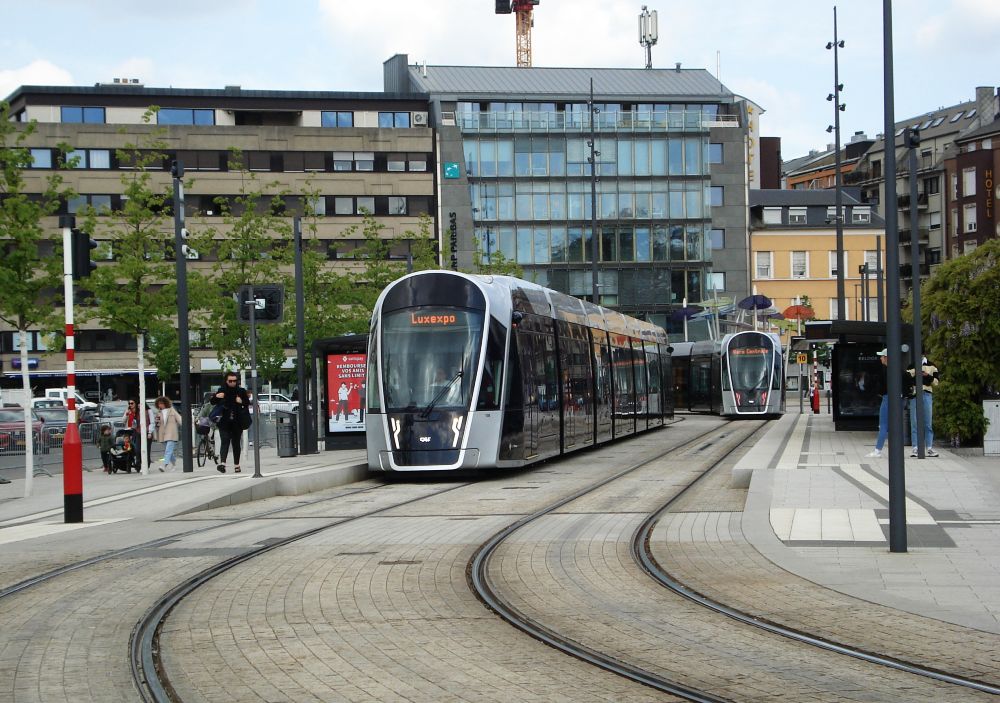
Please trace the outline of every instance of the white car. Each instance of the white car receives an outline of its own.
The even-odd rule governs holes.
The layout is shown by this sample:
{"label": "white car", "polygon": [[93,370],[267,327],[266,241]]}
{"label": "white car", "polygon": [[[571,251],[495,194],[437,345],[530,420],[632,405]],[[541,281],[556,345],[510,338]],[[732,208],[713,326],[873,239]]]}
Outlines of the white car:
{"label": "white car", "polygon": [[270,414],[279,411],[297,412],[298,406],[298,401],[294,401],[282,394],[278,393],[259,393],[257,399],[261,414]]}

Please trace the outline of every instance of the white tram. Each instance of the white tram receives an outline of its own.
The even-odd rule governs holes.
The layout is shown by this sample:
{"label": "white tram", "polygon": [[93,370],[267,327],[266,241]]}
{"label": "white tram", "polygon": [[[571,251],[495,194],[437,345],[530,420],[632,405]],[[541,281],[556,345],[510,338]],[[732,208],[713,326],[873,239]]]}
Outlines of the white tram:
{"label": "white tram", "polygon": [[531,283],[506,276],[478,276],[445,271],[427,271],[408,275],[385,288],[376,305],[370,330],[366,430],[369,468],[380,471],[464,470],[522,466],[572,451],[662,426],[673,413],[669,346],[662,328]]}

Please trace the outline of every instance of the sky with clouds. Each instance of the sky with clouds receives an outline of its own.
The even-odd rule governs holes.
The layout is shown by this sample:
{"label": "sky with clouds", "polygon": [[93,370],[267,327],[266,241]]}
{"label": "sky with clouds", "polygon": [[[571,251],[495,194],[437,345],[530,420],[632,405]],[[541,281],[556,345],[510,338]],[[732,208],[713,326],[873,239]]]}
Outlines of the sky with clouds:
{"label": "sky with clouds", "polygon": [[[383,61],[397,53],[407,53],[412,64],[514,66],[514,17],[494,15],[494,0],[387,0],[365,3],[348,0],[177,0],[161,3],[126,0],[33,0],[29,2],[0,1],[4,21],[0,36],[0,96],[7,96],[20,85],[91,85],[118,77],[139,78],[147,87],[218,88],[233,84],[249,89],[381,91]],[[717,57],[724,85],[764,107],[761,134],[781,137],[783,157],[794,158],[833,141],[826,128],[833,120],[833,106],[825,100],[833,85],[833,53],[824,47],[833,37],[833,5],[812,0],[644,0],[659,16],[659,42],[653,49],[653,67],[682,66],[716,71]],[[976,86],[1000,84],[1000,0],[894,0],[895,112],[898,120],[974,98]],[[643,0],[542,0],[535,10],[533,49],[534,66],[643,67],[645,58],[637,39],[637,18]],[[841,123],[844,142],[856,131],[883,131],[882,3],[872,0],[839,0],[839,35],[846,47],[839,52],[845,109]]]}

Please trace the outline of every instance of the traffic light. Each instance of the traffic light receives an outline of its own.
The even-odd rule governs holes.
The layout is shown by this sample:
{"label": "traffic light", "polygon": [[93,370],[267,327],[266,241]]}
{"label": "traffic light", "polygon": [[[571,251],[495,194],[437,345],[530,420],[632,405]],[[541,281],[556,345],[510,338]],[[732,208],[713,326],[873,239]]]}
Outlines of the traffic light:
{"label": "traffic light", "polygon": [[919,128],[913,128],[906,131],[906,146],[910,148],[914,148],[920,145],[921,140]]}
{"label": "traffic light", "polygon": [[[254,314],[255,322],[264,323],[274,323],[281,322],[283,318],[283,286],[272,284],[253,285],[254,302]],[[250,322],[250,286],[242,286],[237,297],[238,309],[238,319],[243,322]]]}
{"label": "traffic light", "polygon": [[97,268],[97,264],[90,258],[92,250],[99,244],[85,232],[77,229],[71,229],[72,276],[74,280],[79,280],[90,276],[93,271]]}

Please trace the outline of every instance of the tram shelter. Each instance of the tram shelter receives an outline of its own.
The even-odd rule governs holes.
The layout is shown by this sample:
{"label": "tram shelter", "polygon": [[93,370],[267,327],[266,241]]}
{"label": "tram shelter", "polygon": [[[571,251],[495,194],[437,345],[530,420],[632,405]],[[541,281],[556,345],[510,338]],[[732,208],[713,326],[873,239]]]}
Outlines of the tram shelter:
{"label": "tram shelter", "polygon": [[318,381],[318,392],[316,396],[320,402],[320,417],[327,450],[358,448],[366,446],[365,418],[366,412],[366,386],[368,343],[368,334],[356,334],[318,340],[312,345],[316,366],[314,378]]}
{"label": "tram shelter", "polygon": [[[885,369],[876,353],[886,346],[886,322],[834,320],[830,321],[810,321],[805,324],[805,342],[811,345],[824,342],[832,345],[831,364],[832,413],[836,431],[877,431],[880,405],[886,382]],[[913,325],[903,324],[902,329],[904,369],[909,363],[909,342],[913,336]]]}

